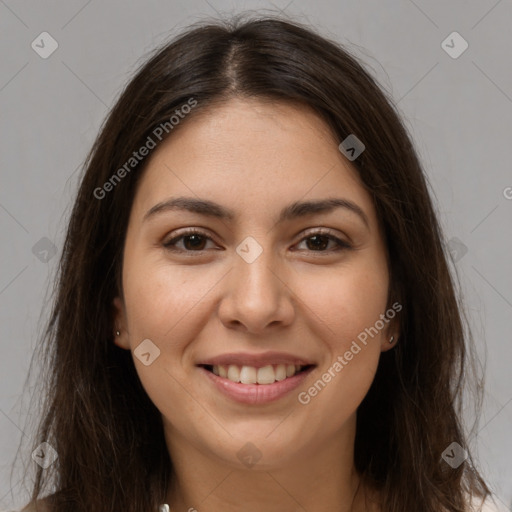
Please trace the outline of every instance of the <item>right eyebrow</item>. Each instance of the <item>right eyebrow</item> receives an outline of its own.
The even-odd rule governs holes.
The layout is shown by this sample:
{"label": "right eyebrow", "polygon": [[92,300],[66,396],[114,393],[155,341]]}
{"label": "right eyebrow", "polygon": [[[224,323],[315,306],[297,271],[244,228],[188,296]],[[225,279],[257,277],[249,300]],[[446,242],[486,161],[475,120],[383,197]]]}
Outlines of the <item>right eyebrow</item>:
{"label": "right eyebrow", "polygon": [[[155,205],[147,211],[143,218],[143,222],[157,215],[168,211],[183,210],[203,215],[231,221],[237,217],[234,211],[210,200],[190,197],[178,197],[165,200]],[[325,198],[327,199],[304,201],[305,202],[296,201],[284,207],[280,213],[277,223],[322,213],[328,213],[337,208],[344,208],[360,217],[360,218],[369,229],[369,224],[368,217],[359,205],[347,199],[341,198]]]}

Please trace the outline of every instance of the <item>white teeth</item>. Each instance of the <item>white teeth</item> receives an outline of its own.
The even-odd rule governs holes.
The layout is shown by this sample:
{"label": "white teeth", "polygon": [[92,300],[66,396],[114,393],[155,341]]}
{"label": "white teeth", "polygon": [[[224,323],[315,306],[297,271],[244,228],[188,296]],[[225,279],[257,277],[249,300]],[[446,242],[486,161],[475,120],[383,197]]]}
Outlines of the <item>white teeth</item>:
{"label": "white teeth", "polygon": [[277,381],[279,381],[283,380],[287,377],[286,372],[286,366],[281,364],[282,365],[277,365],[276,369],[275,370],[275,377]]}
{"label": "white teeth", "polygon": [[239,368],[238,367],[234,365],[230,365],[228,368],[227,374],[227,378],[232,381],[235,382],[239,382],[240,372]]}
{"label": "white teeth", "polygon": [[255,384],[257,381],[257,372],[255,368],[247,366],[243,366],[241,369],[240,374],[240,382],[244,384]]}
{"label": "white teeth", "polygon": [[271,384],[275,382],[275,373],[274,369],[271,365],[267,365],[269,366],[262,367],[258,369],[257,374],[257,380],[258,384]]}
{"label": "white teeth", "polygon": [[272,384],[276,381],[281,381],[294,375],[299,372],[303,366],[291,364],[286,365],[280,364],[278,365],[269,365],[259,368],[248,366],[244,366],[240,367],[236,365],[231,365],[227,366],[221,365],[216,365],[212,367],[212,372],[216,375],[230,380],[237,383],[250,384]]}

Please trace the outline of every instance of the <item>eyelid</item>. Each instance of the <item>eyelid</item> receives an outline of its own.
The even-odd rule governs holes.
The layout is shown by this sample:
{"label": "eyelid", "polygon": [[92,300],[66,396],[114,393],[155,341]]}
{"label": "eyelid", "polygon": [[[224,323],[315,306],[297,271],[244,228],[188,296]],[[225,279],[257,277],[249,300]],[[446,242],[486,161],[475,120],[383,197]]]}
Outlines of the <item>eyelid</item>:
{"label": "eyelid", "polygon": [[[329,254],[339,251],[352,249],[354,244],[340,237],[335,230],[328,228],[317,227],[319,228],[310,228],[300,233],[300,239],[294,245],[299,244],[316,235],[323,236],[327,236],[336,244],[336,248],[322,251],[307,250],[308,253]],[[168,250],[182,253],[183,254],[204,253],[208,249],[193,250],[179,249],[175,249],[174,245],[178,241],[187,236],[198,235],[209,241],[216,243],[215,238],[204,228],[185,228],[179,231],[170,239],[161,244]]]}
{"label": "eyelid", "polygon": [[179,230],[175,233],[174,233],[172,238],[167,240],[163,240],[162,245],[167,249],[173,251],[185,253],[191,253],[195,252],[200,253],[204,252],[206,249],[194,251],[179,249],[174,249],[172,242],[176,243],[178,241],[187,236],[196,235],[202,236],[204,238],[208,241],[211,241],[217,244],[214,237],[204,228],[183,228],[183,230]]}
{"label": "eyelid", "polygon": [[302,243],[309,238],[316,235],[323,236],[328,236],[330,240],[335,242],[336,248],[328,250],[322,251],[314,251],[310,250],[306,252],[313,253],[318,253],[319,255],[326,254],[331,254],[331,253],[343,250],[348,250],[353,248],[353,244],[347,240],[344,239],[339,236],[337,231],[330,228],[311,228],[301,233],[299,241],[295,245]]}
{"label": "eyelid", "polygon": [[[331,228],[321,227],[315,228],[309,228],[301,233],[301,240],[309,236],[318,235],[329,235],[347,244],[347,245],[352,244],[347,240],[343,240],[340,238],[341,236],[338,231]],[[349,237],[345,235],[346,239]]]}

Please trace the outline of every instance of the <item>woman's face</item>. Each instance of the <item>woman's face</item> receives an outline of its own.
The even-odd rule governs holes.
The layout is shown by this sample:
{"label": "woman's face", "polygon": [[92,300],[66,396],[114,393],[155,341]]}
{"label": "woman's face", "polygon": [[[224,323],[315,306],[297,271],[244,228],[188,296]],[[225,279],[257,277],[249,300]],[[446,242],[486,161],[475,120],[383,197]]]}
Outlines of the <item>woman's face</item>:
{"label": "woman's face", "polygon": [[[386,302],[389,283],[386,250],[370,195],[364,189],[354,168],[339,150],[326,125],[315,114],[301,107],[238,98],[187,121],[154,151],[139,184],[130,215],[124,251],[123,274],[124,298],[116,298],[116,323],[121,333],[115,344],[132,351],[135,365],[145,390],[162,415],[168,443],[179,442],[225,463],[241,467],[251,458],[267,468],[312,455],[342,436],[353,439],[356,410],[372,383],[381,351],[390,348],[389,338],[398,334],[391,319],[395,312]],[[342,205],[328,208],[312,204],[334,199]],[[185,234],[187,229],[198,231],[199,235]],[[169,202],[186,197],[173,207]],[[306,368],[297,373],[295,364]]]}

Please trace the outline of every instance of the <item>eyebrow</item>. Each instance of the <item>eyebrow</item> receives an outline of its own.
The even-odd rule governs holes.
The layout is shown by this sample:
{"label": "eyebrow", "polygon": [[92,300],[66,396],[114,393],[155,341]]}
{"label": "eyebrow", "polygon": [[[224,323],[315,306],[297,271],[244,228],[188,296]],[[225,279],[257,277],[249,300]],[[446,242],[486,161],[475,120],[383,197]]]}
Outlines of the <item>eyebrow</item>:
{"label": "eyebrow", "polygon": [[[222,220],[233,221],[236,216],[234,211],[210,200],[190,197],[175,197],[158,203],[148,210],[143,218],[143,222],[159,214],[170,211],[183,210],[210,217],[218,218]],[[362,208],[352,201],[342,198],[327,198],[322,200],[300,201],[293,202],[281,210],[277,223],[321,213],[328,213],[338,208],[344,208],[358,215],[369,229],[369,223],[368,218]]]}

